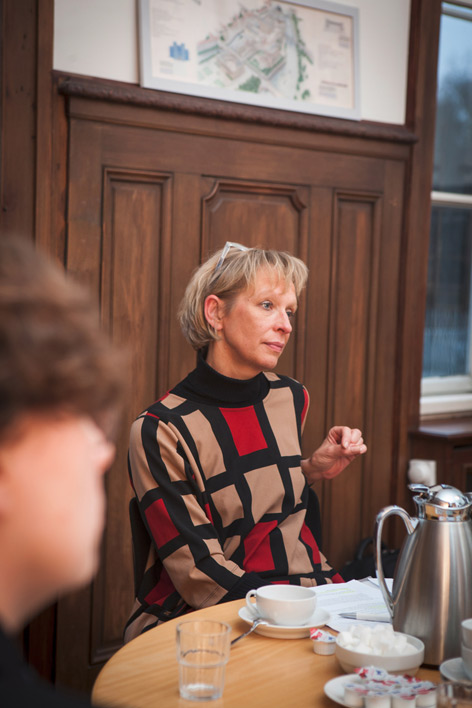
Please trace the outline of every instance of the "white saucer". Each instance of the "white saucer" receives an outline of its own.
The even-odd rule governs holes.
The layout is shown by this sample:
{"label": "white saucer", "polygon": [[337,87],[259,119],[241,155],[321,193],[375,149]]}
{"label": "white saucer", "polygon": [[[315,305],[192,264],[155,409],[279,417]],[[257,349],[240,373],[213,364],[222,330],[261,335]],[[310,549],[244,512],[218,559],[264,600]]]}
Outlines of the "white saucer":
{"label": "white saucer", "polygon": [[324,686],[324,693],[333,701],[343,706],[349,705],[344,700],[344,685],[359,680],[359,676],[356,674],[346,674],[330,680]]}
{"label": "white saucer", "polygon": [[[309,637],[311,628],[325,625],[331,615],[325,610],[320,608],[316,609],[310,620],[306,625],[300,626],[285,626],[269,624],[260,624],[254,631],[259,634],[266,636],[277,638],[293,639]],[[253,624],[253,619],[244,605],[238,612],[239,617],[249,624]]]}
{"label": "white saucer", "polygon": [[441,674],[445,679],[462,683],[472,683],[465,672],[463,666],[463,662],[461,656],[444,661],[439,668]]}

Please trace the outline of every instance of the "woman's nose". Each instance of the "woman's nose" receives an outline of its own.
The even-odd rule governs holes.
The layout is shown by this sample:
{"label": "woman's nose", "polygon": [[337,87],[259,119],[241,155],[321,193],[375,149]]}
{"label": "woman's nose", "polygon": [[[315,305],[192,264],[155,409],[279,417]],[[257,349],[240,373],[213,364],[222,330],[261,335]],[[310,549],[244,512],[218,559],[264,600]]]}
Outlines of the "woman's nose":
{"label": "woman's nose", "polygon": [[279,316],[278,327],[283,331],[286,333],[290,334],[292,330],[292,325],[289,317],[286,311],[284,310],[280,312]]}

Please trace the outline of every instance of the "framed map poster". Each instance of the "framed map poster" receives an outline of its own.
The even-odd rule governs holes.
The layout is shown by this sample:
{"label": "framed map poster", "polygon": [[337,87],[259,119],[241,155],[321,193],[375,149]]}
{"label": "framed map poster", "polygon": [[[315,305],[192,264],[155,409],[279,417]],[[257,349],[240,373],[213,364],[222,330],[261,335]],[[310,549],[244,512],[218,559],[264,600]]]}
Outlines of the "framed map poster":
{"label": "framed map poster", "polygon": [[360,119],[359,92],[358,9],[325,0],[139,0],[140,82],[143,87],[259,106],[352,119]]}

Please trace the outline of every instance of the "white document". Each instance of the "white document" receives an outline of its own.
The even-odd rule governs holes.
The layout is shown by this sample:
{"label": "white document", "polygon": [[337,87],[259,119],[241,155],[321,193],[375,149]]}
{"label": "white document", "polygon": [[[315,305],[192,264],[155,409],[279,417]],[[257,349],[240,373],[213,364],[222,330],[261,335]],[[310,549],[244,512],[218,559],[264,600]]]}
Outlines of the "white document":
{"label": "white document", "polygon": [[[366,615],[379,615],[390,622],[390,615],[379,586],[369,580],[368,582],[353,580],[346,583],[320,585],[313,589],[317,597],[317,607],[324,609],[330,613],[330,618],[326,624],[336,631],[346,630],[354,624],[373,626],[376,622],[370,621],[349,619],[340,617],[340,613],[362,613]],[[391,588],[392,579],[388,580],[387,585]]]}

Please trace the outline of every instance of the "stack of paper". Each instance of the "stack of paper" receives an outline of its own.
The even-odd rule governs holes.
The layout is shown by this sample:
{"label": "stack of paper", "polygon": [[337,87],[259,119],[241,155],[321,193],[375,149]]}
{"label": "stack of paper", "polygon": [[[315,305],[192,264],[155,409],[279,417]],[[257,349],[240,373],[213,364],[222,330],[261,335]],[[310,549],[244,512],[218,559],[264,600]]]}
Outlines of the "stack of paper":
{"label": "stack of paper", "polygon": [[[317,607],[324,609],[330,613],[330,618],[327,623],[333,630],[342,631],[347,629],[354,624],[367,624],[371,626],[376,621],[383,621],[390,622],[391,618],[377,580],[372,577],[361,581],[355,580],[340,584],[332,584],[317,586],[314,590],[317,597]],[[347,618],[341,617],[341,614],[349,613],[371,617],[371,620]],[[391,590],[392,580],[388,579],[387,584]]]}

